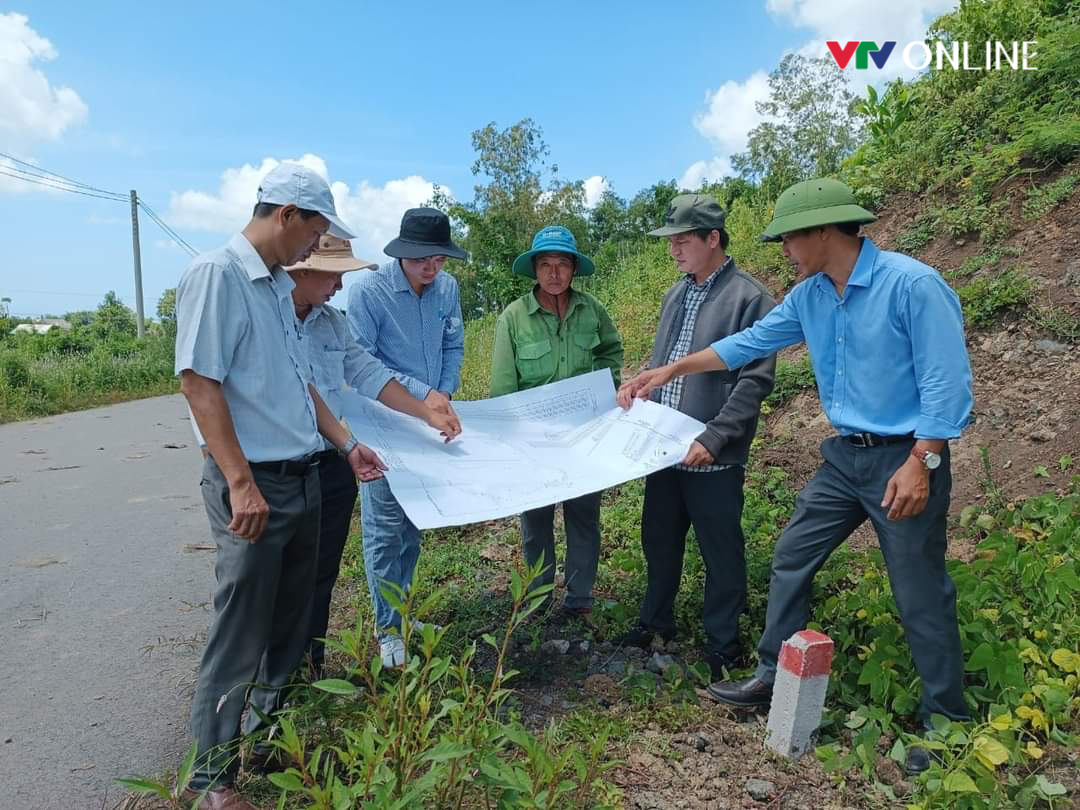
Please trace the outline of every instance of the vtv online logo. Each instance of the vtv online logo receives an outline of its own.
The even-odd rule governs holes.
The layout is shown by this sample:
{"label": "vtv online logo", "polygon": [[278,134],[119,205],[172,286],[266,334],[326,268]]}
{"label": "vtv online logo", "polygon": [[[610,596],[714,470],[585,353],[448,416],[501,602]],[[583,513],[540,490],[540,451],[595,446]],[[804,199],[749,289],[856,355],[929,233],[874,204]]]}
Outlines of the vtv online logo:
{"label": "vtv online logo", "polygon": [[[1008,43],[989,41],[977,44],[974,48],[967,42],[954,41],[950,43],[937,41],[934,48],[922,41],[907,43],[902,52],[902,58],[907,67],[917,71],[926,68],[936,58],[936,69],[941,70],[947,65],[955,70],[977,71],[982,70],[1001,70],[1005,64],[1012,70],[1038,70],[1028,62],[1038,53],[1028,48],[1036,45],[1037,41],[1013,42]],[[841,45],[840,41],[827,41],[828,48],[839,68],[845,69],[854,57],[856,69],[869,69],[871,59],[878,69],[883,69],[898,44],[894,41],[885,41],[881,47],[874,41],[849,41]]]}
{"label": "vtv online logo", "polygon": [[827,45],[837,64],[841,69],[845,69],[854,54],[856,69],[865,69],[869,68],[868,56],[873,59],[874,63],[879,69],[883,68],[896,45],[896,41],[886,41],[881,48],[874,41],[849,41],[842,47],[838,41],[827,41]]}

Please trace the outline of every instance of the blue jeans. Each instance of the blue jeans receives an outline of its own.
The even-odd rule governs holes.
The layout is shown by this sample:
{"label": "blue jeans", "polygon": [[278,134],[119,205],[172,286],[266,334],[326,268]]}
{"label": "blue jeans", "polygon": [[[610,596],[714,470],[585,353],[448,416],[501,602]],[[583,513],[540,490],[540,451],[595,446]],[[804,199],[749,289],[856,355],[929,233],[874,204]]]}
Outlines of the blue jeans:
{"label": "blue jeans", "polygon": [[391,583],[407,592],[410,588],[420,552],[421,533],[405,514],[384,478],[376,481],[361,484],[361,521],[365,569],[374,612],[376,631],[381,641],[387,637],[391,628],[401,630],[401,617],[389,604],[381,592],[384,582]]}

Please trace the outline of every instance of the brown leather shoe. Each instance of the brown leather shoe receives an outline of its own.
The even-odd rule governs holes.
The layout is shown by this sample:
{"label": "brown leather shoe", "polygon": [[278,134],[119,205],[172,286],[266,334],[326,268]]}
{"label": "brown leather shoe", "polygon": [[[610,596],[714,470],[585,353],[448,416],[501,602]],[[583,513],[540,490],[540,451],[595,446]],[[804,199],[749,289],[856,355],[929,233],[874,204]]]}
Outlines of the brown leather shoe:
{"label": "brown leather shoe", "polygon": [[[259,810],[256,806],[246,801],[231,785],[220,788],[206,791],[202,800],[197,806],[197,810]],[[186,802],[194,801],[202,795],[200,791],[185,789],[180,796]]]}

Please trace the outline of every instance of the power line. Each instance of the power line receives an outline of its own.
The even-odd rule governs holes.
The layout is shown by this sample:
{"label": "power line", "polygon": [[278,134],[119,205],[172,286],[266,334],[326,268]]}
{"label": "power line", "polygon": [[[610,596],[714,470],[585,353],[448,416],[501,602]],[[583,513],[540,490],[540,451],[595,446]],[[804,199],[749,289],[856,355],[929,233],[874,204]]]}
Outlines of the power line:
{"label": "power line", "polygon": [[0,157],[27,168],[20,170],[13,166],[9,167],[35,176],[42,176],[52,179],[56,178],[67,184],[98,193],[120,197],[126,197],[123,194],[106,190],[86,184],[31,163],[22,160],[4,152],[0,152]]}
{"label": "power line", "polygon": [[55,190],[59,190],[84,196],[120,202],[126,201],[122,196],[108,196],[111,192],[104,194],[94,193],[63,185],[57,183],[47,182],[41,176],[25,176],[5,170],[12,169],[16,172],[22,171],[16,167],[0,164],[0,174],[9,177]]}
{"label": "power line", "polygon": [[162,230],[167,236],[192,256],[198,255],[198,250],[193,247],[161,219],[140,196],[137,200],[138,204],[144,211]]}

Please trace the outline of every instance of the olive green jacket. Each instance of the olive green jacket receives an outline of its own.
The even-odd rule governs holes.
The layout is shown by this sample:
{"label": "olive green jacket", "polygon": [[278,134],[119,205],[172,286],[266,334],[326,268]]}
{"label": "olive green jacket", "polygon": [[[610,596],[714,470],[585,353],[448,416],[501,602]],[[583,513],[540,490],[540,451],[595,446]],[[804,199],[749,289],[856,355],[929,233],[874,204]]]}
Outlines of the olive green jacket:
{"label": "olive green jacket", "polygon": [[619,386],[623,355],[623,345],[617,329],[601,303],[590,294],[571,289],[569,307],[563,320],[541,307],[532,291],[513,301],[500,315],[496,323],[490,391],[492,397],[546,384],[604,368],[611,369],[615,386]]}

